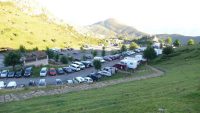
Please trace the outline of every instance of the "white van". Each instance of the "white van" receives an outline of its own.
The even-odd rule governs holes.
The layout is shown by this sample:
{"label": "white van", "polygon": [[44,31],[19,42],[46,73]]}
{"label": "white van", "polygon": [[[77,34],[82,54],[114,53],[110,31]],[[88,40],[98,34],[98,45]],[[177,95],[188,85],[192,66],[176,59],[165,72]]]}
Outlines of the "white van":
{"label": "white van", "polygon": [[132,60],[128,59],[125,59],[120,61],[121,64],[125,64],[129,69],[136,69],[138,65],[138,64],[137,60],[133,60],[132,58]]}

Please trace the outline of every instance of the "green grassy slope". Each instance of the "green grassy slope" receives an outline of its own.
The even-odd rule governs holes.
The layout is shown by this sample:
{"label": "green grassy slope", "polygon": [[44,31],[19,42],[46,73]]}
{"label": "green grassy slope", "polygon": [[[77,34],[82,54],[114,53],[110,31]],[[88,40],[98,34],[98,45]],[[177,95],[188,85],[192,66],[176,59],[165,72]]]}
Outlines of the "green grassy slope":
{"label": "green grassy slope", "polygon": [[47,47],[45,46],[54,47],[65,47],[69,46],[73,47],[77,47],[79,48],[81,44],[97,44],[101,40],[94,38],[85,37],[78,33],[70,26],[64,25],[60,25],[56,24],[53,22],[48,21],[48,18],[44,15],[34,16],[30,16],[24,13],[18,8],[15,7],[15,5],[9,2],[0,2],[0,47],[6,47],[17,48],[20,46],[18,45],[23,45],[27,48],[29,49],[33,48],[37,46],[41,49],[45,49]]}
{"label": "green grassy slope", "polygon": [[77,92],[59,95],[51,96],[40,97],[18,102],[13,102],[0,105],[0,113],[20,113],[24,112],[35,113],[68,113],[66,112],[75,113],[134,113],[159,113],[159,109],[165,109],[165,113],[200,113],[200,68],[200,47],[193,47],[183,48],[179,49],[173,54],[168,57],[160,58],[156,59],[153,63],[154,66],[164,69],[166,72],[164,76],[140,81],[136,81],[107,87],[98,89]]}

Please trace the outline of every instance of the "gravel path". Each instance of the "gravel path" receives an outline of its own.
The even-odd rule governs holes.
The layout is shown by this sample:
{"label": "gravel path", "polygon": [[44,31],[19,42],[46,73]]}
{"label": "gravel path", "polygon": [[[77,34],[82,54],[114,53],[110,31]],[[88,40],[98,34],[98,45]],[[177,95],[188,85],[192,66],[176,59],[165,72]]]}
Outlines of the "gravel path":
{"label": "gravel path", "polygon": [[100,88],[109,86],[117,84],[124,83],[132,81],[141,80],[151,78],[158,77],[164,74],[165,73],[151,66],[147,66],[150,68],[154,71],[154,73],[138,77],[134,77],[122,78],[114,80],[103,81],[101,82],[96,82],[92,84],[81,84],[73,86],[63,86],[58,89],[55,89],[46,91],[42,90],[32,91],[26,93],[14,94],[9,94],[1,95],[0,98],[0,103],[4,103],[7,102],[23,100],[28,99],[35,97],[50,95],[60,94],[72,92],[77,91],[92,89],[96,88]]}

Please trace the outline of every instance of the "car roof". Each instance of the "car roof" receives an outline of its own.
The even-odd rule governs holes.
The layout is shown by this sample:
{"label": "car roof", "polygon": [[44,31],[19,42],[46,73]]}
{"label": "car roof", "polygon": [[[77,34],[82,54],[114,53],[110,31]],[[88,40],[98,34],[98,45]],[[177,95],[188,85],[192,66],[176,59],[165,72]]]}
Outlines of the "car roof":
{"label": "car roof", "polygon": [[76,64],[70,64],[73,66],[78,67],[78,65]]}

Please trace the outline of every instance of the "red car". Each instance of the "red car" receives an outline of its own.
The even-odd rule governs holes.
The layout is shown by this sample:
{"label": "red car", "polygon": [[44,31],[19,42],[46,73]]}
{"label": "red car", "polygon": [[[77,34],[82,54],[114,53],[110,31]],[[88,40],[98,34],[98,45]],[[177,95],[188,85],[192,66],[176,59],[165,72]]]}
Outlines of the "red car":
{"label": "red car", "polygon": [[49,71],[49,75],[54,76],[57,74],[56,71],[56,69],[54,68],[50,68]]}
{"label": "red car", "polygon": [[112,66],[120,70],[126,70],[127,68],[127,66],[123,64],[116,64]]}

